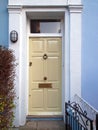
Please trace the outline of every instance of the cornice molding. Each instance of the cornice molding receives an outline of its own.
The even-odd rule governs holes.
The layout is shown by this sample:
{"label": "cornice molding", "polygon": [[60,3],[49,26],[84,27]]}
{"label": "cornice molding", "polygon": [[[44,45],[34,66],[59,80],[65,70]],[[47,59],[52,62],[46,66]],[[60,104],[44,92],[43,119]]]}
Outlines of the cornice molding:
{"label": "cornice molding", "polygon": [[68,5],[69,12],[72,13],[81,13],[83,9],[83,5]]}
{"label": "cornice molding", "polygon": [[22,10],[22,6],[20,5],[8,5],[7,9],[8,7],[8,12],[11,13],[11,12],[14,13],[21,13]]}
{"label": "cornice molding", "polygon": [[[38,6],[28,6],[14,5],[8,5],[7,9],[8,7],[8,12],[11,13],[17,13],[15,12],[20,13],[21,13],[22,9],[25,8],[33,8],[31,7],[36,8],[38,8]],[[69,5],[65,6],[65,8],[67,8],[68,9],[70,13],[81,13],[83,8],[83,5]],[[53,8],[62,8],[63,7],[64,8],[64,6],[44,6],[44,8],[48,7],[48,8],[52,7]],[[40,6],[41,9],[43,6]]]}

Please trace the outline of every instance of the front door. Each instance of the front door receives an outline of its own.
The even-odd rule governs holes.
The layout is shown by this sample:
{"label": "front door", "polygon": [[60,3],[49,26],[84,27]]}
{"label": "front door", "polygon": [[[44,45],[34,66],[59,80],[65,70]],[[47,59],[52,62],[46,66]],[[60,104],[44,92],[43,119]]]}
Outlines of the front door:
{"label": "front door", "polygon": [[62,109],[61,108],[61,91],[62,87],[61,82],[61,44],[61,38],[29,38],[29,113],[27,114],[32,115],[57,115],[61,114]]}

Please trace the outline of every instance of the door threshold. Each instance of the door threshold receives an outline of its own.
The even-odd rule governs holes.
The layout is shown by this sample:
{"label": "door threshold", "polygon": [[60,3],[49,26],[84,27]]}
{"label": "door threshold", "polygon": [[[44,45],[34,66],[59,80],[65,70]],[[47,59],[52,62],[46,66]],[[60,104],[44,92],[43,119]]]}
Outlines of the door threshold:
{"label": "door threshold", "polygon": [[50,115],[52,116],[48,115],[28,115],[26,118],[27,121],[35,121],[33,120],[37,121],[38,119],[38,121],[45,120],[55,120],[53,121],[57,120],[59,121],[63,120],[63,115]]}

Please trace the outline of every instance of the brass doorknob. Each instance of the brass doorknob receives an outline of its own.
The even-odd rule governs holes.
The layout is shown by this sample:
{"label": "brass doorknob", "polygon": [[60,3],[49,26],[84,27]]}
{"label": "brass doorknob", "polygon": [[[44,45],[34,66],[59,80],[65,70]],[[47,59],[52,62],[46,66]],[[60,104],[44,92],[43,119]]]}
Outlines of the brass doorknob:
{"label": "brass doorknob", "polygon": [[42,78],[46,81],[47,79],[47,77]]}
{"label": "brass doorknob", "polygon": [[45,60],[48,58],[47,54],[44,54],[43,57],[44,61]]}

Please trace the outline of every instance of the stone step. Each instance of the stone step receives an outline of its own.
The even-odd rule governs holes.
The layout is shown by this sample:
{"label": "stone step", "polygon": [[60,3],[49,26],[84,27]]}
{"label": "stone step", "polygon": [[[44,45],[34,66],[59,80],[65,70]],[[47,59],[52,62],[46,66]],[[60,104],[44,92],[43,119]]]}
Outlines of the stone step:
{"label": "stone step", "polygon": [[65,130],[65,125],[63,119],[62,121],[58,120],[60,121],[56,121],[52,120],[53,121],[49,120],[45,121],[39,120],[41,121],[28,121],[25,125],[25,126],[19,128],[19,130]]}
{"label": "stone step", "polygon": [[45,116],[42,115],[38,116],[40,115],[37,116],[28,116],[26,117],[27,121],[39,121],[43,120],[41,121],[52,120],[59,120],[57,121],[61,120],[62,121],[63,120],[63,116],[61,115],[57,115],[53,116],[55,115],[49,116],[45,115],[47,116],[43,115]]}

